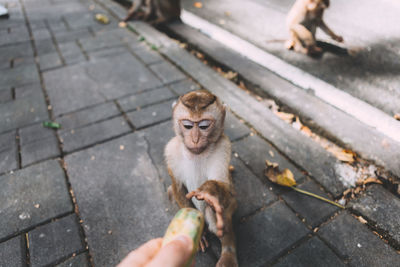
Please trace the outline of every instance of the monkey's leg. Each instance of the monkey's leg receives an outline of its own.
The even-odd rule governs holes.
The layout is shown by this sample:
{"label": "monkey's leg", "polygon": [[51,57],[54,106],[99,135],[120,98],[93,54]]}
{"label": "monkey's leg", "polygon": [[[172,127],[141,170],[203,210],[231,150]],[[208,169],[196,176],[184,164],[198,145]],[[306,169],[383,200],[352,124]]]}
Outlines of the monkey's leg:
{"label": "monkey's leg", "polygon": [[131,8],[128,10],[128,14],[127,15],[124,19],[123,21],[127,22],[129,20],[133,18],[134,19],[140,19],[140,16],[141,18],[143,12],[139,12],[139,9],[142,8],[143,4],[143,1],[134,1],[132,4]]}
{"label": "monkey's leg", "polygon": [[312,32],[307,29],[307,28],[300,24],[295,24],[291,29],[296,37],[299,41],[300,42],[295,42],[294,50],[298,52],[299,52],[313,56],[318,56],[322,54],[322,49],[317,46],[315,38]]}
{"label": "monkey's leg", "polygon": [[225,223],[224,235],[220,238],[221,244],[221,255],[216,265],[217,267],[228,266],[238,266],[236,252],[235,236],[234,234],[232,220],[233,213],[236,208],[236,201],[233,201],[230,206],[226,209],[224,213]]}
{"label": "monkey's leg", "polygon": [[170,193],[171,195],[171,190],[174,198],[180,208],[184,208],[188,207],[193,208],[194,206],[192,202],[188,199],[186,197],[187,191],[185,187],[184,186],[177,183],[175,178],[171,170],[168,167],[168,172],[171,178],[172,184],[168,189],[168,195],[171,199]]}

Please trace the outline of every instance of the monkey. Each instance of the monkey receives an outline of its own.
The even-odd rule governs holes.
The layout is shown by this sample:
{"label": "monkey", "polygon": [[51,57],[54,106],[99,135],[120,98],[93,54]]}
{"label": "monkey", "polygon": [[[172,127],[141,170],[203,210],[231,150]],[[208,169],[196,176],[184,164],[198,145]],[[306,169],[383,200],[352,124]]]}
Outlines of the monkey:
{"label": "monkey", "polygon": [[[172,117],[175,136],[167,144],[164,152],[166,164],[172,183],[167,192],[173,196],[180,208],[189,207],[194,207],[201,211],[204,215],[208,230],[219,238],[222,246],[220,258],[215,266],[227,266],[231,267],[238,266],[236,252],[235,237],[232,222],[232,216],[237,207],[237,202],[230,172],[231,143],[229,139],[224,133],[224,122],[226,114],[226,108],[217,97],[206,90],[195,90],[180,97],[173,107]],[[202,239],[200,246],[203,253],[208,245],[207,240]]]}
{"label": "monkey", "polygon": [[130,9],[129,10],[127,15],[124,20],[125,22],[131,19],[140,20],[146,21],[153,25],[157,25],[166,23],[180,18],[181,11],[181,7],[180,0],[134,0]]}
{"label": "monkey", "polygon": [[315,37],[317,27],[320,28],[334,40],[339,42],[343,42],[343,37],[335,34],[325,23],[323,20],[323,11],[330,6],[330,0],[296,0],[296,1],[289,13],[287,17],[286,22],[291,37],[285,43],[286,48],[289,50],[293,49],[297,52],[317,57],[322,55],[323,49],[319,47]]}

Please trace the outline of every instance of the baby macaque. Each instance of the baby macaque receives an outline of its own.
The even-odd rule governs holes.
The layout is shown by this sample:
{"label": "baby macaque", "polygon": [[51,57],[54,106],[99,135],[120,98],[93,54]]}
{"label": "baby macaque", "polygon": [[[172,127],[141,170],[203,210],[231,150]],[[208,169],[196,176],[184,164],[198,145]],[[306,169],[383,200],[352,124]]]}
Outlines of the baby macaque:
{"label": "baby macaque", "polygon": [[[165,156],[169,174],[171,178],[172,184],[168,189],[168,193],[173,196],[180,207],[195,207],[203,213],[210,232],[215,233],[222,243],[221,256],[216,266],[227,266],[232,267],[237,266],[236,248],[232,222],[232,216],[237,206],[235,195],[229,168],[231,152],[231,142],[224,134],[224,123],[226,112],[225,108],[216,96],[205,90],[196,90],[183,95],[173,107],[173,123],[176,136],[170,140],[165,149]],[[203,252],[208,245],[204,237],[200,245]]]}
{"label": "baby macaque", "polygon": [[341,36],[337,35],[327,26],[323,20],[323,13],[325,9],[329,7],[329,0],[297,0],[287,16],[286,23],[290,33],[290,39],[286,41],[285,45],[287,49],[294,49],[295,51],[313,56],[320,56],[323,52],[322,48],[318,47],[315,37],[317,27],[319,27],[333,39],[339,42],[343,42],[343,38]]}
{"label": "baby macaque", "polygon": [[154,25],[166,23],[180,18],[181,9],[180,0],[133,0],[132,5],[128,12],[128,14],[124,21],[127,21],[131,19],[142,20]]}

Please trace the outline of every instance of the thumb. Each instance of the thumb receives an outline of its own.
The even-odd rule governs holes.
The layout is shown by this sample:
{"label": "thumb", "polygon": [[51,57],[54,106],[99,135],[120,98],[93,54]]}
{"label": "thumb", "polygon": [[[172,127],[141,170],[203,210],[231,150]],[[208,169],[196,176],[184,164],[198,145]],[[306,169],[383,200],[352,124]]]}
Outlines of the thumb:
{"label": "thumb", "polygon": [[193,247],[194,245],[192,239],[185,235],[179,235],[173,240],[165,246],[161,248],[159,252],[147,266],[148,267],[157,267],[161,266],[170,267],[179,267],[183,266],[189,259],[192,253]]}

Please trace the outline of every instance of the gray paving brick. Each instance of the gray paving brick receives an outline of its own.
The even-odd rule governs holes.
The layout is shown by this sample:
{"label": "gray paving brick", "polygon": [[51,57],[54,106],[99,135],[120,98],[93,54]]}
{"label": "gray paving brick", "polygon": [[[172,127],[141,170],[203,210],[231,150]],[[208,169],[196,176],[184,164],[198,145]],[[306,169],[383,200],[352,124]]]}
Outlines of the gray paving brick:
{"label": "gray paving brick", "polygon": [[59,261],[71,255],[84,249],[84,247],[81,239],[79,226],[76,215],[74,214],[39,227],[33,230],[28,233],[30,258],[31,266],[45,266]]}
{"label": "gray paving brick", "polygon": [[[339,209],[335,206],[309,196],[304,195],[293,190],[287,192],[282,195],[283,198],[290,207],[298,213],[305,219],[305,223],[312,227],[316,227],[329,218],[335,212]],[[298,186],[299,188],[316,194],[330,199],[328,195],[313,181],[306,181],[306,182]]]}
{"label": "gray paving brick", "polygon": [[151,65],[150,67],[157,76],[162,80],[164,84],[166,84],[185,79],[186,77],[174,66],[170,63],[165,61],[164,62],[156,64]]}
{"label": "gray paving brick", "polygon": [[37,95],[42,95],[42,91],[40,83],[31,83],[33,84],[29,84],[21,86],[15,87],[15,97],[16,99],[25,98]]}
{"label": "gray paving brick", "polygon": [[130,51],[124,46],[118,46],[110,48],[92,51],[90,51],[86,54],[88,54],[89,58],[93,58],[110,57],[128,53]]}
{"label": "gray paving brick", "polygon": [[18,152],[16,140],[16,135],[15,131],[11,131],[11,132],[0,134],[0,173],[3,173],[8,171],[13,170],[18,168]]}
{"label": "gray paving brick", "polygon": [[47,105],[45,103],[43,94],[40,88],[34,87],[36,89],[32,89],[32,95],[29,97],[17,98],[16,100],[5,103],[0,106],[0,133],[9,130],[24,126],[47,119],[48,117]]}
{"label": "gray paving brick", "polygon": [[40,56],[39,57],[39,63],[40,69],[41,71],[45,71],[50,69],[59,67],[63,66],[62,61],[58,53],[56,52],[54,53],[44,54]]}
{"label": "gray paving brick", "polygon": [[250,129],[242,122],[230,112],[228,111],[227,110],[225,121],[225,134],[229,137],[231,141],[234,141],[247,135],[250,133]]}
{"label": "gray paving brick", "polygon": [[51,35],[49,30],[46,28],[36,28],[38,29],[33,29],[32,32],[35,42],[36,40],[38,41],[40,40],[51,39]]}
{"label": "gray paving brick", "polygon": [[18,236],[2,243],[0,243],[0,266],[9,267],[17,267],[26,266],[26,253],[25,244],[21,236]]}
{"label": "gray paving brick", "polygon": [[15,87],[21,85],[37,82],[39,82],[39,78],[36,66],[35,64],[31,64],[29,65],[19,66],[18,68],[8,69],[2,70],[2,74],[0,77],[0,83],[4,88],[4,86]]}
{"label": "gray paving brick", "polygon": [[179,95],[182,95],[190,91],[200,89],[200,86],[188,79],[181,81],[170,84],[169,86],[173,91]]}
{"label": "gray paving brick", "polygon": [[330,249],[317,237],[312,237],[311,239],[297,248],[292,252],[286,256],[273,266],[277,266],[281,267],[288,266],[301,266],[305,267],[310,266],[320,266],[329,267],[346,266],[334,253],[331,249]]}
{"label": "gray paving brick", "polygon": [[147,145],[144,139],[135,133],[67,156],[66,160],[69,177],[76,197],[84,227],[85,232],[94,262],[94,266],[114,266],[132,250],[151,238],[162,236],[173,215],[165,210],[171,208],[165,192],[157,174],[155,167],[147,153]]}
{"label": "gray paving brick", "polygon": [[321,228],[319,232],[319,236],[339,253],[342,258],[347,258],[352,266],[380,266],[384,263],[385,266],[397,266],[400,260],[400,255],[392,248],[375,235],[364,225],[359,222],[346,212],[343,212],[333,220]]}
{"label": "gray paving brick", "polygon": [[13,27],[10,27],[10,31],[7,31],[2,34],[0,40],[0,46],[7,45],[11,45],[23,42],[29,41],[30,39],[29,33],[27,30],[25,25],[21,24],[19,25],[13,25]]}
{"label": "gray paving brick", "polygon": [[68,42],[75,41],[79,39],[87,37],[87,36],[91,36],[89,29],[85,28],[81,28],[83,29],[70,30],[64,31],[60,31],[54,32],[54,34],[55,38],[59,44],[64,42]]}
{"label": "gray paving brick", "polygon": [[[154,88],[161,85],[154,75],[149,71],[138,61],[132,55],[123,54],[110,58],[105,58],[95,59],[89,62],[47,72],[44,74],[44,78],[49,97],[52,104],[54,113],[56,116],[74,111],[82,108],[100,103],[107,99],[113,99],[144,90]],[[67,90],[70,94],[64,94]]]}
{"label": "gray paving brick", "polygon": [[89,37],[81,39],[79,41],[85,51],[92,51],[119,46],[123,45],[123,43],[118,33],[114,30],[112,31],[107,31],[98,33],[95,37]]}
{"label": "gray paving brick", "polygon": [[153,105],[133,112],[127,113],[129,119],[137,129],[140,129],[157,123],[162,122],[172,117],[172,105],[173,101],[169,101]]}
{"label": "gray paving brick", "polygon": [[400,244],[400,202],[399,198],[393,195],[381,186],[377,185],[371,185],[367,190],[365,194],[361,197],[355,200],[350,203],[351,208],[355,210],[373,222],[376,226],[385,231],[398,243]]}
{"label": "gray paving brick", "polygon": [[281,169],[287,168],[292,171],[296,180],[300,182],[303,175],[299,170],[284,157],[273,147],[265,141],[258,136],[254,135],[245,138],[239,141],[234,143],[232,150],[238,153],[239,157],[255,172],[258,177],[264,178],[264,172],[266,165],[265,160],[278,163]]}
{"label": "gray paving brick", "polygon": [[121,114],[117,107],[112,101],[107,103],[101,104],[87,109],[68,114],[63,116],[56,119],[57,122],[61,124],[62,130],[68,130],[75,129],[106,119],[119,115]]}
{"label": "gray paving brick", "polygon": [[144,63],[148,65],[160,62],[164,60],[161,55],[150,48],[146,46],[139,49],[135,49],[134,52]]}
{"label": "gray paving brick", "polygon": [[74,130],[66,130],[60,132],[60,136],[63,141],[63,150],[66,152],[70,152],[80,148],[95,144],[102,141],[127,133],[131,130],[125,120],[121,117],[117,117],[112,119],[94,124]]}
{"label": "gray paving brick", "polygon": [[176,95],[171,92],[168,88],[164,87],[161,88],[149,91],[147,91],[137,94],[126,97],[118,100],[118,102],[123,110],[126,112],[134,110],[145,106],[166,100],[176,98]]}
{"label": "gray paving brick", "polygon": [[59,46],[62,55],[67,65],[74,64],[80,62],[86,61],[86,59],[83,54],[76,42],[69,42],[65,43],[61,43]]}
{"label": "gray paving brick", "polygon": [[35,165],[31,166],[13,173],[0,176],[0,208],[1,212],[0,221],[0,239],[28,229],[53,218],[72,211],[73,207],[68,191],[64,174],[58,162],[51,160]]}
{"label": "gray paving brick", "polygon": [[41,40],[37,41],[35,40],[37,54],[40,56],[46,54],[53,53],[57,53],[57,50],[52,40]]}
{"label": "gray paving brick", "polygon": [[269,263],[281,253],[289,248],[295,243],[307,235],[308,230],[294,214],[294,213],[281,202],[278,202],[263,210],[236,227],[237,237],[237,246],[239,265],[250,266],[263,266]]}
{"label": "gray paving brick", "polygon": [[60,152],[58,142],[53,129],[45,128],[41,124],[37,124],[32,126],[21,129],[20,128],[21,159],[21,163],[22,167],[26,166],[30,164],[54,157],[60,155]]}
{"label": "gray paving brick", "polygon": [[235,213],[235,217],[238,218],[248,215],[265,206],[268,205],[277,200],[277,198],[255,175],[251,173],[243,163],[239,160],[235,158],[232,158],[231,163],[236,169],[232,172],[232,177],[236,193],[236,198],[238,202],[238,207]]}
{"label": "gray paving brick", "polygon": [[90,267],[87,253],[82,253],[67,260],[55,266],[59,267]]}
{"label": "gray paving brick", "polygon": [[12,61],[13,68],[17,68],[21,66],[30,65],[35,64],[35,60],[34,57],[17,57],[19,58],[14,58]]}
{"label": "gray paving brick", "polygon": [[3,103],[8,102],[12,100],[12,94],[10,89],[8,88],[6,89],[1,89],[0,92],[0,104]]}
{"label": "gray paving brick", "polygon": [[10,61],[11,59],[29,57],[33,57],[33,51],[30,42],[22,42],[24,43],[15,44],[7,46],[0,47],[0,62]]}

